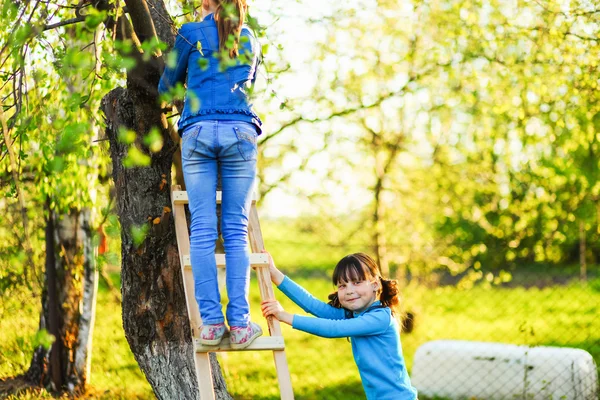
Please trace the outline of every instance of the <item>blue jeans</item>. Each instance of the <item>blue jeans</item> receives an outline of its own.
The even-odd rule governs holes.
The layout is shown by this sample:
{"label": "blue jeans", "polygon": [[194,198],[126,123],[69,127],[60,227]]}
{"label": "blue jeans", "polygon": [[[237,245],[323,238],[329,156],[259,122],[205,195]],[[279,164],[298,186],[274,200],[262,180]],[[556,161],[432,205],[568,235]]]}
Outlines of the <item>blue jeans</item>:
{"label": "blue jeans", "polygon": [[217,237],[216,196],[218,169],[221,173],[222,201],[221,231],[223,237],[226,256],[226,285],[229,301],[226,314],[229,325],[244,327],[248,325],[250,320],[248,298],[249,292],[250,270],[248,242],[248,219],[256,170],[257,146],[257,133],[254,125],[246,122],[211,120],[198,122],[185,130],[182,136],[182,162],[191,215],[190,238],[191,251],[190,255],[195,285],[195,294],[200,310],[200,314],[204,324],[216,324],[224,322],[220,299],[214,250]]}

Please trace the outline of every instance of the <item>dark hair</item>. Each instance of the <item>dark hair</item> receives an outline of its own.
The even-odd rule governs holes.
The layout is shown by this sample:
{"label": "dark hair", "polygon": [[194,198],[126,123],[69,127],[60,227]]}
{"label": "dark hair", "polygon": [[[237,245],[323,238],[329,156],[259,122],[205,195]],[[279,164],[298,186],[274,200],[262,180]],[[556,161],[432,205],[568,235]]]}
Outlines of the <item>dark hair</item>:
{"label": "dark hair", "polygon": [[[364,253],[353,253],[341,259],[336,266],[333,272],[332,279],[333,284],[336,285],[342,282],[369,280],[378,279],[381,283],[381,290],[379,294],[379,299],[384,307],[389,307],[394,315],[399,314],[400,298],[397,280],[392,280],[384,279],[377,264],[371,257]],[[329,304],[337,308],[341,308],[337,292],[335,292],[329,295]]]}
{"label": "dark hair", "polygon": [[[216,0],[218,4],[215,13],[215,20],[217,27],[219,39],[219,51],[228,50],[229,57],[233,59],[239,55],[239,43],[240,35],[246,14],[246,0]],[[233,44],[229,40],[231,35],[233,39]]]}

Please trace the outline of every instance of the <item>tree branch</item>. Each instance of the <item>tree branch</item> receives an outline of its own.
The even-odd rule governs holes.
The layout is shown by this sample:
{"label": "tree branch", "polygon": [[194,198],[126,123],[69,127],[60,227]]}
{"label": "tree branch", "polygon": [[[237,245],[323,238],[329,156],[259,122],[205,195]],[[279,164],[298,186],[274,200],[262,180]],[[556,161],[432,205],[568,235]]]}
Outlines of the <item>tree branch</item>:
{"label": "tree branch", "polygon": [[66,20],[53,24],[45,25],[42,29],[42,31],[45,31],[53,29],[60,27],[77,23],[85,21],[85,16],[80,16],[82,17],[78,17]]}
{"label": "tree branch", "polygon": [[[136,34],[141,42],[151,38],[158,37],[150,11],[146,0],[124,0],[130,12],[131,21]],[[160,56],[161,55],[158,49],[156,56]]]}
{"label": "tree branch", "polygon": [[340,117],[355,113],[356,112],[373,108],[378,106],[386,100],[403,94],[408,85],[425,77],[432,73],[435,69],[435,67],[446,67],[450,65],[449,63],[447,64],[439,64],[422,73],[412,75],[408,80],[403,87],[396,91],[383,94],[373,102],[369,104],[361,104],[331,113],[328,116],[319,118],[306,118],[299,116],[281,125],[279,129],[273,132],[267,136],[261,141],[261,145],[263,145],[286,129],[299,123],[300,122],[307,122],[311,123],[328,121],[336,117]]}

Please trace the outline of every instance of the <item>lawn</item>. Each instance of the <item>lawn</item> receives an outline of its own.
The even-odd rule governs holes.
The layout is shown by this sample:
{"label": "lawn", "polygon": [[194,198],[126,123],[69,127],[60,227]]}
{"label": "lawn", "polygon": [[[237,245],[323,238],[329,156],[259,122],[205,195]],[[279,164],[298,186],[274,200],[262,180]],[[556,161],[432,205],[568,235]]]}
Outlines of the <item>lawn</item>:
{"label": "lawn", "polygon": [[[403,334],[402,340],[407,366],[410,371],[416,349],[425,342],[438,339],[458,339],[519,344],[563,346],[581,348],[592,354],[600,365],[600,282],[597,266],[589,268],[591,280],[586,286],[569,279],[578,275],[574,268],[543,269],[538,266],[506,287],[485,288],[480,285],[465,291],[451,286],[431,288],[411,284],[403,290],[403,306],[416,315],[414,332]],[[364,399],[357,369],[352,358],[350,343],[345,339],[322,339],[282,326],[288,360],[296,399]],[[152,391],[129,350],[122,327],[120,304],[102,282],[99,289],[96,322],[94,330],[90,393],[86,399],[153,399]],[[329,280],[330,272],[339,258],[348,253],[365,250],[351,244],[326,247],[327,237],[338,233],[302,229],[297,226],[274,225],[265,220],[262,228],[268,248],[281,268],[319,298],[326,299],[333,288]],[[2,296],[0,307],[0,379],[24,372],[28,367],[38,323],[39,299],[32,299],[25,293]],[[237,399],[278,399],[278,388],[272,355],[268,352],[239,352],[218,355],[230,393]],[[252,317],[266,329],[266,324],[259,312],[259,292],[253,278],[251,295]],[[17,399],[51,398],[43,393],[22,394]],[[302,312],[279,293],[283,306],[294,312]],[[119,273],[110,275],[119,288]],[[542,281],[543,288],[536,287],[534,283]],[[528,288],[519,286],[521,280]]]}
{"label": "lawn", "polygon": [[[442,338],[449,338],[536,345],[550,345],[580,347],[591,353],[598,363],[600,359],[600,293],[591,284],[584,288],[576,283],[564,286],[555,286],[542,289],[506,288],[459,290],[450,287],[431,289],[409,287],[404,290],[404,302],[416,315],[415,331],[402,337],[405,355],[409,371],[417,347],[427,341]],[[294,388],[297,399],[364,399],[357,370],[352,358],[349,341],[343,339],[331,340],[314,337],[283,326],[283,333],[286,339],[286,351]],[[102,284],[99,291],[97,317],[94,335],[93,366],[91,380],[92,389],[89,398],[151,399],[153,395],[127,346],[121,324],[120,307],[106,287]],[[272,356],[269,352],[224,353],[220,359],[229,390],[236,399],[278,399],[278,389]],[[26,370],[33,345],[31,337],[37,328],[36,308],[28,304],[0,322],[0,377],[8,377]],[[331,284],[324,278],[302,276],[295,272],[296,280],[322,299],[331,291]],[[251,298],[254,318],[266,329],[266,323],[260,316],[258,291],[254,280]],[[284,307],[300,312],[296,307],[280,295]],[[20,396],[21,399],[37,397]]]}

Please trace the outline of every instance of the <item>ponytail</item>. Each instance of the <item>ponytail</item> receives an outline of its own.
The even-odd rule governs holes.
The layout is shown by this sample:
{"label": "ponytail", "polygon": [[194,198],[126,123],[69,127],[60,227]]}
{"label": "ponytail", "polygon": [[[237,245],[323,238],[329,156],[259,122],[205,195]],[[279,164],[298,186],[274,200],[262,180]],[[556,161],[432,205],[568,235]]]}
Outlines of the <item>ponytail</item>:
{"label": "ponytail", "polygon": [[225,49],[231,59],[236,58],[239,54],[239,43],[241,30],[246,17],[246,0],[218,0],[218,5],[215,14],[215,19],[217,27],[219,39],[219,49],[222,53]]}
{"label": "ponytail", "polygon": [[387,280],[383,278],[380,278],[382,288],[380,295],[380,300],[383,306],[390,308],[392,312],[395,316],[399,315],[400,309],[400,298],[397,280]]}
{"label": "ponytail", "polygon": [[327,304],[332,306],[333,307],[338,308],[342,308],[341,304],[339,300],[338,293],[336,292],[332,292],[328,297],[329,301]]}

